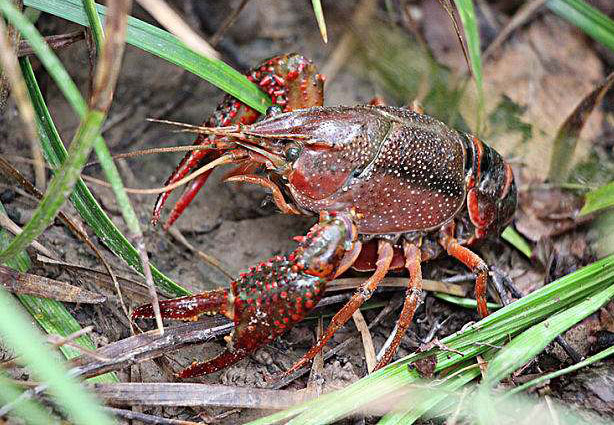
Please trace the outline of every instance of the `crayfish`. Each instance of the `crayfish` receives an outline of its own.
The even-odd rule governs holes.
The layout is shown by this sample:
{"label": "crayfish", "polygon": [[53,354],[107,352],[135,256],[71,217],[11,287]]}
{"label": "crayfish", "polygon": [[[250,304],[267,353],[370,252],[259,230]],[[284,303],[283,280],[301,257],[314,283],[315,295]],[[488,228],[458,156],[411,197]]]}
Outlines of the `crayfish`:
{"label": "crayfish", "polygon": [[[176,220],[206,181],[215,165],[232,163],[237,166],[225,176],[225,180],[257,184],[271,190],[274,203],[283,213],[317,215],[321,218],[305,237],[296,237],[299,247],[288,256],[273,258],[254,267],[231,283],[230,287],[172,300],[160,302],[162,317],[193,321],[203,314],[222,314],[233,320],[235,327],[224,353],[205,362],[195,363],[180,373],[179,377],[190,377],[214,372],[230,365],[278,337],[304,318],[317,305],[328,282],[351,268],[373,272],[335,316],[317,343],[286,372],[291,372],[303,366],[318,353],[332,336],[373,293],[388,271],[406,268],[409,273],[406,296],[392,342],[377,364],[376,370],[391,362],[421,300],[422,281],[421,263],[445,253],[459,260],[476,274],[475,291],[479,315],[487,316],[486,293],[489,268],[485,262],[467,247],[490,236],[497,236],[512,219],[516,206],[517,192],[511,168],[496,151],[473,136],[455,131],[429,116],[411,109],[385,106],[322,107],[323,79],[310,62],[301,56],[294,54],[272,58],[248,72],[247,77],[271,95],[274,106],[260,122],[258,112],[228,96],[204,126],[196,129],[199,135],[195,143],[209,147],[188,153],[166,184],[177,182],[198,166],[211,167],[192,181],[175,206],[165,224],[166,229]],[[145,305],[134,310],[133,318],[153,317],[153,306]],[[157,221],[170,191],[160,196],[154,208],[153,223]]]}

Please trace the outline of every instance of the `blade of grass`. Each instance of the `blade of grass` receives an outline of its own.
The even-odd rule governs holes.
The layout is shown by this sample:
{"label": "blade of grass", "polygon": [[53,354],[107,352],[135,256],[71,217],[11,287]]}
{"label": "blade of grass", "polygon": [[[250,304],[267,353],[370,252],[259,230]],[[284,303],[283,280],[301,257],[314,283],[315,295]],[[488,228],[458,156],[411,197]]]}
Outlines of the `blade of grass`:
{"label": "blade of grass", "polygon": [[[146,248],[144,243],[144,239],[136,213],[126,193],[122,180],[108,148],[102,137],[98,137],[94,145],[95,150],[103,170],[110,183],[123,216],[141,259],[141,268],[144,272],[145,279],[148,286],[158,328],[162,335],[164,329],[158,303],[158,299],[150,267]],[[106,68],[107,72],[102,72],[96,75],[106,75],[115,73],[115,80],[121,67],[121,61],[125,45],[124,41],[126,26],[126,19],[131,7],[131,0],[113,3],[114,8],[109,7],[109,13],[107,17],[108,40],[100,39],[98,46],[98,68]],[[122,293],[118,281],[114,280],[118,296],[125,315],[129,318],[129,312],[124,302]],[[99,14],[88,15],[91,28],[100,26]],[[108,104],[112,98],[112,90],[108,95]],[[83,0],[87,3],[88,1],[94,4],[92,0]]]}
{"label": "blade of grass", "polygon": [[506,227],[501,236],[505,240],[524,254],[527,258],[531,258],[532,250],[530,246],[527,242],[512,226]]}
{"label": "blade of grass", "polygon": [[466,38],[467,46],[471,63],[472,73],[474,77],[476,85],[478,97],[477,123],[476,132],[478,136],[482,129],[484,118],[484,103],[482,63],[480,55],[480,39],[477,20],[473,3],[473,0],[454,0],[462,22]]}
{"label": "blade of grass", "polygon": [[614,21],[598,10],[581,0],[549,0],[546,5],[549,9],[555,13],[581,29],[592,38],[610,49],[614,50]]}
{"label": "blade of grass", "polygon": [[[34,212],[30,221],[23,227],[23,231],[13,239],[9,245],[0,254],[0,262],[5,262],[14,257],[23,250],[51,224],[64,202],[70,195],[90,152],[94,140],[98,135],[105,115],[98,111],[89,111],[79,127],[76,135],[69,148],[67,159],[62,166],[54,176],[45,195]],[[3,4],[8,4],[8,0],[0,0],[0,9]]]}
{"label": "blade of grass", "polygon": [[0,289],[0,333],[3,337],[3,341],[11,347],[24,361],[37,379],[48,384],[49,391],[76,423],[81,424],[112,425],[114,421],[105,414],[95,398],[73,379],[68,376],[68,371],[53,355],[49,348],[45,346],[40,334],[31,327],[31,321],[9,294]]}
{"label": "blade of grass", "polygon": [[[130,17],[128,23],[126,42],[175,64],[186,70],[195,74],[206,80],[262,113],[272,104],[269,97],[243,75],[219,60],[212,60],[198,54],[193,51],[171,34],[165,31],[137,19]],[[80,0],[25,0],[26,5],[82,25],[88,25],[88,20]],[[96,4],[99,15],[103,17],[106,13],[106,8]]]}
{"label": "blade of grass", "polygon": [[413,391],[400,406],[408,406],[401,411],[390,413],[384,416],[378,423],[378,425],[410,425],[447,398],[453,393],[479,376],[481,372],[477,364],[475,364],[465,370],[440,382],[435,381],[429,384],[428,381],[425,389],[418,387],[418,391]]}
{"label": "blade of grass", "polygon": [[328,41],[328,37],[326,24],[321,3],[321,0],[312,0],[312,6],[317,23],[323,40],[326,45]]}
{"label": "blade of grass", "polygon": [[[443,293],[435,292],[432,294],[437,298],[465,308],[469,308],[473,309],[477,308],[477,302],[475,299],[465,298],[455,296]],[[502,308],[502,305],[495,303],[488,302],[487,307],[491,310],[496,310]]]}
{"label": "blade of grass", "polygon": [[613,181],[586,194],[585,199],[585,203],[580,212],[580,216],[614,206],[614,181]]}
{"label": "blade of grass", "polygon": [[184,19],[163,0],[137,0],[140,5],[164,27],[176,36],[190,48],[208,58],[214,60],[219,58],[219,53],[195,31],[186,23]]}
{"label": "blade of grass", "polygon": [[546,374],[523,384],[509,391],[507,394],[512,395],[523,391],[555,378],[572,372],[606,358],[614,354],[614,346],[610,346],[610,347],[592,356],[591,356],[580,362],[563,369]]}
{"label": "blade of grass", "polygon": [[96,48],[97,53],[101,51],[104,40],[104,32],[103,27],[98,14],[96,10],[96,5],[94,0],[83,0],[83,5],[90,25],[89,25]]}
{"label": "blade of grass", "polygon": [[[141,259],[138,252],[121,234],[101,209],[83,182],[79,180],[76,186],[75,195],[71,198],[77,209],[85,220],[111,249],[138,271],[142,273]],[[79,116],[83,116],[87,110],[86,104],[73,82],[55,55],[48,47],[36,29],[19,14],[13,10],[12,15],[13,19],[20,24],[20,28],[43,63],[66,97]],[[45,156],[51,166],[58,167],[67,160],[67,153],[54,126],[39,89],[30,66],[26,59],[22,59],[22,67],[31,97],[41,124],[42,134],[41,139]],[[176,284],[156,270],[152,270],[155,280],[161,288],[179,296],[188,292]],[[93,100],[95,104],[99,101]],[[6,3],[7,0],[0,0]]]}
{"label": "blade of grass", "polygon": [[[59,424],[60,422],[58,418],[52,416],[39,404],[31,400],[26,400],[23,402],[18,404],[15,408],[15,417],[19,417],[28,424],[39,425]],[[19,388],[10,381],[7,377],[0,373],[0,388],[2,389],[0,392],[0,404],[4,405],[13,402],[19,397],[22,392]]]}
{"label": "blade of grass", "polygon": [[565,120],[558,130],[553,143],[553,148],[550,160],[550,165],[548,173],[548,181],[562,183],[567,179],[570,166],[573,160],[575,150],[580,134],[590,115],[596,106],[600,104],[607,91],[614,85],[614,72],[608,75],[603,81],[582,99],[572,112]]}
{"label": "blade of grass", "polygon": [[[99,238],[118,256],[140,273],[142,273],[141,262],[138,252],[121,233],[102,209],[83,181],[79,180],[70,199],[73,204],[82,217],[94,231]],[[66,158],[67,153],[48,110],[28,59],[23,57],[20,62],[27,86],[36,111],[43,152],[49,164],[53,167],[59,167]],[[187,290],[178,285],[153,266],[150,266],[154,280],[159,288],[173,295],[180,296],[190,294]]]}
{"label": "blade of grass", "polygon": [[[58,301],[26,295],[16,296],[40,326],[49,334],[56,334],[65,337],[81,330],[81,327],[77,321],[70,313],[63,304]],[[22,251],[15,257],[6,263],[7,266],[21,272],[27,272],[31,266],[30,259],[26,253]],[[83,335],[74,341],[86,349],[95,350],[96,346],[88,335]],[[67,359],[75,358],[80,356],[81,352],[69,346],[61,346],[60,350]],[[113,373],[110,373],[93,378],[89,381],[94,382],[118,382],[117,376]],[[0,250],[9,245],[11,237],[4,229],[0,229]],[[0,202],[0,212],[6,213],[2,204]]]}
{"label": "blade of grass", "polygon": [[466,361],[489,350],[491,345],[500,345],[516,334],[530,326],[586,298],[605,286],[609,286],[614,279],[614,256],[609,256],[562,278],[497,311],[481,321],[445,338],[441,342],[451,349],[462,351],[463,356],[447,351],[436,349],[410,355],[360,380],[344,389],[327,394],[317,399],[250,423],[251,424],[270,424],[299,415],[296,419],[298,423],[327,423],[350,414],[364,404],[374,403],[378,399],[394,393],[405,386],[419,379],[418,373],[407,366],[419,359],[432,355],[436,355],[436,372]]}
{"label": "blade of grass", "polygon": [[489,366],[484,379],[484,385],[492,387],[505,377],[541,352],[552,340],[575,324],[596,311],[614,297],[614,284],[607,288],[594,294],[582,302],[532,327],[516,337],[508,344],[489,362]]}

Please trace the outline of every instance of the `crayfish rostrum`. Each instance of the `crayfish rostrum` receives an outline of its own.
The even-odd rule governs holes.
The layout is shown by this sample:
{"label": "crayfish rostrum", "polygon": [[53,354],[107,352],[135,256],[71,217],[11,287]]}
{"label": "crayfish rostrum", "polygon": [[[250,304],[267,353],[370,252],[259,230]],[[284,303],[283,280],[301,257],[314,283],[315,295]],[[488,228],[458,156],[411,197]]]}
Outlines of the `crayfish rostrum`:
{"label": "crayfish rostrum", "polygon": [[[219,313],[228,316],[236,324],[227,351],[209,361],[193,364],[178,376],[189,377],[216,371],[233,363],[276,338],[302,319],[317,304],[328,282],[350,268],[373,272],[332,320],[322,337],[288,372],[298,369],[316,355],[333,335],[371,295],[389,270],[406,268],[409,273],[406,297],[393,340],[375,368],[381,368],[392,359],[421,299],[421,263],[445,252],[463,263],[476,274],[475,294],[480,316],[487,316],[486,297],[488,268],[484,261],[467,247],[489,236],[497,236],[511,220],[516,207],[516,188],[511,168],[497,152],[473,136],[455,131],[429,116],[410,109],[384,106],[321,107],[323,79],[310,62],[298,55],[284,55],[269,60],[247,73],[248,77],[272,95],[275,107],[260,122],[255,111],[231,98],[225,100],[204,127],[199,127],[197,144],[207,144],[209,148],[189,153],[166,183],[175,183],[193,169],[208,164],[234,163],[237,167],[226,175],[226,180],[258,184],[270,190],[275,204],[283,213],[320,215],[320,220],[305,237],[297,237],[299,247],[288,256],[272,258],[241,275],[230,287],[160,303],[163,318],[193,320],[203,314]],[[186,189],[166,223],[167,228],[178,217],[205,182],[211,171],[207,170]],[[151,304],[135,309],[133,317],[153,317]],[[159,198],[154,210],[154,222],[158,219],[168,192]]]}

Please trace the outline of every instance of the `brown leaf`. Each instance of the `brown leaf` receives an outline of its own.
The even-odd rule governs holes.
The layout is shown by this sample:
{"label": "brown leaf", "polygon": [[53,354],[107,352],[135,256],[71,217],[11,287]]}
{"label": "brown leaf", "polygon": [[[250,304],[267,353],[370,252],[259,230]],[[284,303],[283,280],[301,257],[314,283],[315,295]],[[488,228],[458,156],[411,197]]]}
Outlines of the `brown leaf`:
{"label": "brown leaf", "polygon": [[96,304],[104,302],[107,299],[103,295],[94,293],[78,287],[63,282],[48,278],[27,273],[21,273],[0,265],[0,286],[10,292],[17,294],[27,294],[67,302]]}

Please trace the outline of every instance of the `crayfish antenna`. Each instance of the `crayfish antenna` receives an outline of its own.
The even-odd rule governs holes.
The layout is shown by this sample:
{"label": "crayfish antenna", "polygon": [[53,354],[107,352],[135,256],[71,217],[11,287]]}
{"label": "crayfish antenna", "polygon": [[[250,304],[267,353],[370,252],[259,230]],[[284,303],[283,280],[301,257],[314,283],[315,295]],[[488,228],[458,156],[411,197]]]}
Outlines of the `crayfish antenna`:
{"label": "crayfish antenna", "polygon": [[[221,288],[219,289],[205,292],[195,295],[175,299],[160,301],[159,305],[162,318],[190,321],[197,320],[200,315],[207,314],[219,314],[224,315],[232,319],[233,315],[231,306],[232,304],[232,296],[227,289]],[[132,314],[132,319],[143,318],[154,318],[153,304],[146,304],[135,309]]]}

